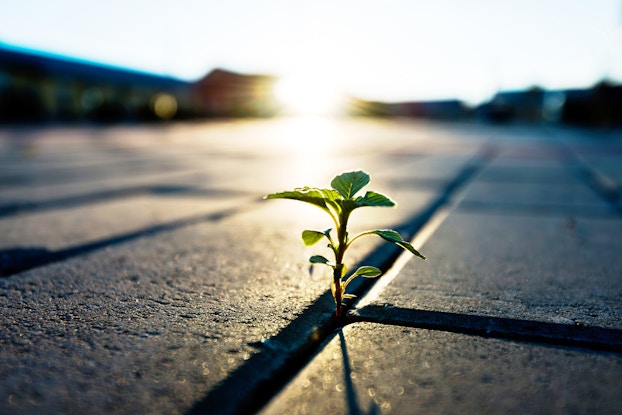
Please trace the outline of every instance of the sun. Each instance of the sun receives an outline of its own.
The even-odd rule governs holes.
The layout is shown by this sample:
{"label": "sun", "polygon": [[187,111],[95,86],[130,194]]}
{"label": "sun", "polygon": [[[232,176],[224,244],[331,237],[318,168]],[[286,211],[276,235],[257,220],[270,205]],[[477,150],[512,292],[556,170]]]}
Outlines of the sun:
{"label": "sun", "polygon": [[286,77],[278,81],[275,86],[274,92],[276,97],[284,107],[285,112],[292,114],[336,114],[342,109],[343,103],[343,97],[339,90],[334,84],[316,77],[308,76],[310,77]]}

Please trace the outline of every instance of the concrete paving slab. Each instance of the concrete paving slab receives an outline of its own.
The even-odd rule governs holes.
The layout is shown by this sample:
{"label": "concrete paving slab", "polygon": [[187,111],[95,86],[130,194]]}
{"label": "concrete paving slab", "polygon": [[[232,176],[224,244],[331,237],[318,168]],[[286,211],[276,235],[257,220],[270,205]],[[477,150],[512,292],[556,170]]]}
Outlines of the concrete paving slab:
{"label": "concrete paving slab", "polygon": [[564,184],[542,183],[490,182],[476,181],[470,184],[468,193],[462,203],[462,209],[468,209],[494,211],[494,210],[521,212],[528,214],[547,213],[557,215],[575,215],[599,217],[619,217],[619,212],[616,207],[598,195],[584,183],[577,181]]}
{"label": "concrete paving slab", "polygon": [[524,184],[529,183],[542,184],[570,184],[575,183],[579,180],[576,174],[567,164],[560,160],[554,159],[535,159],[497,157],[490,161],[486,168],[478,177],[479,181],[489,182],[518,183]]}
{"label": "concrete paving slab", "polygon": [[335,335],[326,346],[260,414],[382,414],[431,414],[493,414],[622,413],[622,398],[618,389],[619,380],[622,375],[622,358],[619,354],[597,353],[583,350],[501,340],[461,334],[368,323],[358,323],[347,326]]}
{"label": "concrete paving slab", "polygon": [[[382,179],[389,180],[392,188],[408,188],[439,189],[447,185],[459,175],[471,161],[484,151],[485,144],[468,149],[462,154],[436,155],[412,155],[412,160],[401,166],[395,165],[393,160],[389,161],[394,165],[389,167],[386,171],[391,173],[390,177],[381,177]],[[404,153],[394,157],[404,158]]]}
{"label": "concrete paving slab", "polygon": [[576,131],[566,131],[564,143],[567,147],[569,152],[575,159],[582,173],[594,188],[613,203],[622,211],[622,169],[620,161],[622,157],[622,135],[617,130],[607,131],[585,131],[581,132]]}
{"label": "concrete paving slab", "polygon": [[607,150],[611,152],[602,151],[602,153],[584,155],[579,152],[575,153],[583,175],[590,184],[593,189],[616,206],[619,212],[622,212],[622,167],[620,161],[622,158],[622,147],[615,149],[600,149]]}
{"label": "concrete paving slab", "polygon": [[586,161],[596,170],[615,181],[618,185],[622,185],[622,166],[620,162],[622,155],[616,155],[609,155],[593,156],[586,158]]}
{"label": "concrete paving slab", "polygon": [[54,208],[83,204],[105,199],[120,198],[138,194],[151,194],[165,192],[200,190],[206,186],[210,186],[209,177],[202,168],[178,172],[154,172],[142,175],[111,179],[104,178],[93,180],[85,180],[78,182],[39,186],[7,187],[0,189],[0,212],[4,216],[18,212],[41,209],[51,205]]}
{"label": "concrete paving slab", "polygon": [[26,213],[14,216],[0,218],[0,250],[42,248],[50,251],[54,251],[113,237],[167,223],[206,215],[258,202],[259,198],[246,195],[225,195],[219,197],[216,191],[212,197],[206,190],[205,196],[186,196],[179,194],[168,196],[144,195],[61,209],[31,213]]}
{"label": "concrete paving slab", "polygon": [[426,263],[410,261],[390,285],[368,304],[357,311],[363,316],[380,317],[385,308],[424,310],[489,316],[577,325],[622,329],[622,308],[619,301],[622,296],[622,282],[619,270],[622,269],[622,242],[619,237],[622,227],[622,220],[569,217],[510,215],[495,213],[482,214],[457,210],[449,216],[421,250],[430,258]]}
{"label": "concrete paving slab", "polygon": [[461,206],[467,208],[521,212],[526,214],[537,213],[601,216],[619,216],[619,210],[595,190],[586,178],[579,173],[573,161],[568,155],[554,153],[547,155],[547,151],[551,151],[549,146],[532,148],[533,154],[508,157],[500,153],[491,161],[471,184]]}
{"label": "concrete paving slab", "polygon": [[[25,169],[21,165],[12,172],[5,172],[5,167],[0,172],[0,181],[4,187],[11,186],[44,186],[62,183],[71,183],[106,179],[111,180],[120,179],[129,176],[143,175],[147,172],[167,171],[171,172],[187,170],[187,166],[171,159],[164,159],[156,160],[143,157],[139,158],[119,157],[115,160],[108,160],[104,162],[95,160],[91,163],[79,166],[68,166],[63,163],[58,166],[43,168],[37,167]],[[68,158],[67,162],[77,159],[94,159],[94,154],[75,154]]]}

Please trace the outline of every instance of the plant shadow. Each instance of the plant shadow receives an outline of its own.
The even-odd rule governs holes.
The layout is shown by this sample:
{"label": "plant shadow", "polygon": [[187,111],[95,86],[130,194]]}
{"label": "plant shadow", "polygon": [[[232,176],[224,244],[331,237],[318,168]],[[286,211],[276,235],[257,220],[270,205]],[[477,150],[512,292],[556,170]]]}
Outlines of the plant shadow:
{"label": "plant shadow", "polygon": [[368,410],[364,413],[361,407],[352,377],[352,369],[345,338],[342,329],[338,329],[338,334],[340,342],[340,347],[342,355],[343,367],[343,372],[347,403],[348,411],[348,415],[379,415],[379,409],[374,401],[370,401],[370,405]]}

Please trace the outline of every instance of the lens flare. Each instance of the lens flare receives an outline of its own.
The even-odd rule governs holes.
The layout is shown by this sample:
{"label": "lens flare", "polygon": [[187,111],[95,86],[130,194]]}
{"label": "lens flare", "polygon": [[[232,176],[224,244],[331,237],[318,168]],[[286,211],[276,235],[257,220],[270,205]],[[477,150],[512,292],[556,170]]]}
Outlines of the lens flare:
{"label": "lens flare", "polygon": [[157,115],[156,116],[162,119],[170,119],[176,114],[177,110],[177,101],[174,96],[165,93],[161,93],[154,96],[151,103],[153,112]]}

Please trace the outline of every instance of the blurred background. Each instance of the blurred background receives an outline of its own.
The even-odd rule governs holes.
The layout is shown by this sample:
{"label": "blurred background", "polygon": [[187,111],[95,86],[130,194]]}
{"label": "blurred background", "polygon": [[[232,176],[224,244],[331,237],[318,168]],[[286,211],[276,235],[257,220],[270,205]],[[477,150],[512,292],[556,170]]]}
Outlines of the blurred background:
{"label": "blurred background", "polygon": [[545,122],[605,128],[622,126],[622,1],[618,0],[422,1],[409,0],[219,1],[133,1],[23,0],[0,3],[0,123],[109,123],[233,117],[268,117],[291,114],[363,115],[385,117],[401,116],[448,120],[471,119],[489,122]]}

